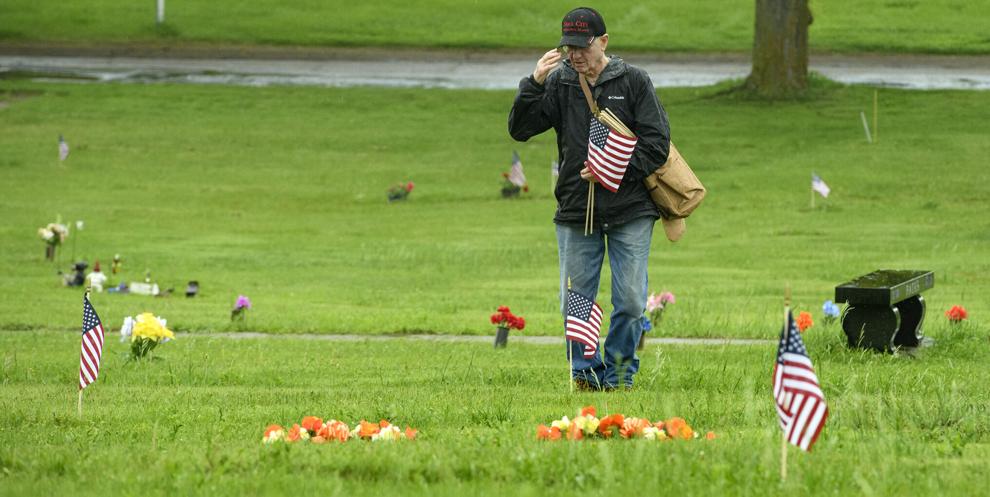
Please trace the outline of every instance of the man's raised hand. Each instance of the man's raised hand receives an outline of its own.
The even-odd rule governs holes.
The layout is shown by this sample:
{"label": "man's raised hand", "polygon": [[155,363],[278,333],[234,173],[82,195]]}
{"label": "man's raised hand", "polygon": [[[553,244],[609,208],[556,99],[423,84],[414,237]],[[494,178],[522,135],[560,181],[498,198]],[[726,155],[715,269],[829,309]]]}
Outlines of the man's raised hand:
{"label": "man's raised hand", "polygon": [[533,73],[533,77],[537,83],[542,85],[549,74],[554,70],[561,59],[561,54],[556,48],[545,53],[539,60]]}

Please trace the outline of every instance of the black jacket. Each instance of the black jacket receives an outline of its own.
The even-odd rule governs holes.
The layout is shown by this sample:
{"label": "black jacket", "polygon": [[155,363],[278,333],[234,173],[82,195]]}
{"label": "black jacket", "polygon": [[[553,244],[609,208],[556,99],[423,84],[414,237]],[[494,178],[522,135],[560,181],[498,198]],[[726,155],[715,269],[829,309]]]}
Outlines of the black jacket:
{"label": "black jacket", "polygon": [[[642,179],[665,163],[668,154],[670,139],[668,121],[647,73],[613,56],[591,90],[600,109],[608,108],[618,116],[639,139],[618,192],[614,193],[596,184],[594,221],[597,229],[604,224],[619,224],[645,216],[659,218],[660,214],[642,183]],[[516,140],[524,141],[551,128],[556,131],[560,172],[555,191],[558,206],[554,219],[555,223],[584,224],[588,191],[587,182],[579,177],[587,156],[590,122],[592,114],[579,84],[577,73],[566,60],[563,66],[549,75],[542,86],[531,75],[521,81],[509,116],[508,127],[510,135]]]}

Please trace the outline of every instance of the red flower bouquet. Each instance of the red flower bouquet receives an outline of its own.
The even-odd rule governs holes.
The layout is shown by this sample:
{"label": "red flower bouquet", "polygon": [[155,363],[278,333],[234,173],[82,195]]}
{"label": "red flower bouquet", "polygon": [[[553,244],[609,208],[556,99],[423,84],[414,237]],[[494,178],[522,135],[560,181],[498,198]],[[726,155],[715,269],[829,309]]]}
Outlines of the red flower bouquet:
{"label": "red flower bouquet", "polygon": [[523,317],[514,315],[507,306],[499,306],[496,313],[492,314],[490,319],[492,324],[494,324],[501,328],[521,330],[525,328],[525,320]]}
{"label": "red flower bouquet", "polygon": [[521,330],[525,328],[525,319],[521,316],[517,316],[511,313],[510,309],[506,306],[499,306],[496,313],[491,315],[490,322],[498,327],[495,343],[496,348],[506,347],[508,334],[510,329]]}
{"label": "red flower bouquet", "polygon": [[958,305],[954,305],[954,306],[945,312],[945,316],[954,324],[957,324],[968,318],[968,314],[966,310],[962,307]]}

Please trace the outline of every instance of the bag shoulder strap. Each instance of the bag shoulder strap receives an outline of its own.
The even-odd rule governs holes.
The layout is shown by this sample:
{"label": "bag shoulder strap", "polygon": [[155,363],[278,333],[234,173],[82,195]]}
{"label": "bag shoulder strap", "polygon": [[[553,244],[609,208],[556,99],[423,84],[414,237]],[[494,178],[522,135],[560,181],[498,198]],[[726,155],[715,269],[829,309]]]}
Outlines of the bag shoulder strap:
{"label": "bag shoulder strap", "polygon": [[594,116],[598,118],[600,111],[592,95],[588,84],[585,77],[579,73],[579,82],[588,104]]}

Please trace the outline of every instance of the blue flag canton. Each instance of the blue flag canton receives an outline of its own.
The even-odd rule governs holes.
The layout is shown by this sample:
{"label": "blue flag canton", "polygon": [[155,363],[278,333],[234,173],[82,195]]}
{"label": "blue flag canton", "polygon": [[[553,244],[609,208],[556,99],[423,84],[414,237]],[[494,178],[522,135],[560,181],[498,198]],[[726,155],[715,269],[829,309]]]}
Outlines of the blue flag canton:
{"label": "blue flag canton", "polygon": [[777,362],[782,363],[784,354],[787,353],[797,354],[806,357],[808,356],[807,351],[802,339],[793,319],[793,315],[788,314],[788,330],[781,338],[778,351]]}
{"label": "blue flag canton", "polygon": [[84,310],[82,332],[84,334],[100,325],[100,321],[94,309],[88,299],[84,299]]}
{"label": "blue flag canton", "polygon": [[593,301],[573,291],[568,290],[567,314],[573,316],[583,321],[588,321],[590,318],[591,312],[593,305]]}
{"label": "blue flag canton", "polygon": [[606,144],[609,132],[608,128],[601,123],[598,119],[593,117],[591,120],[589,139],[594,145],[600,149],[604,149]]}

